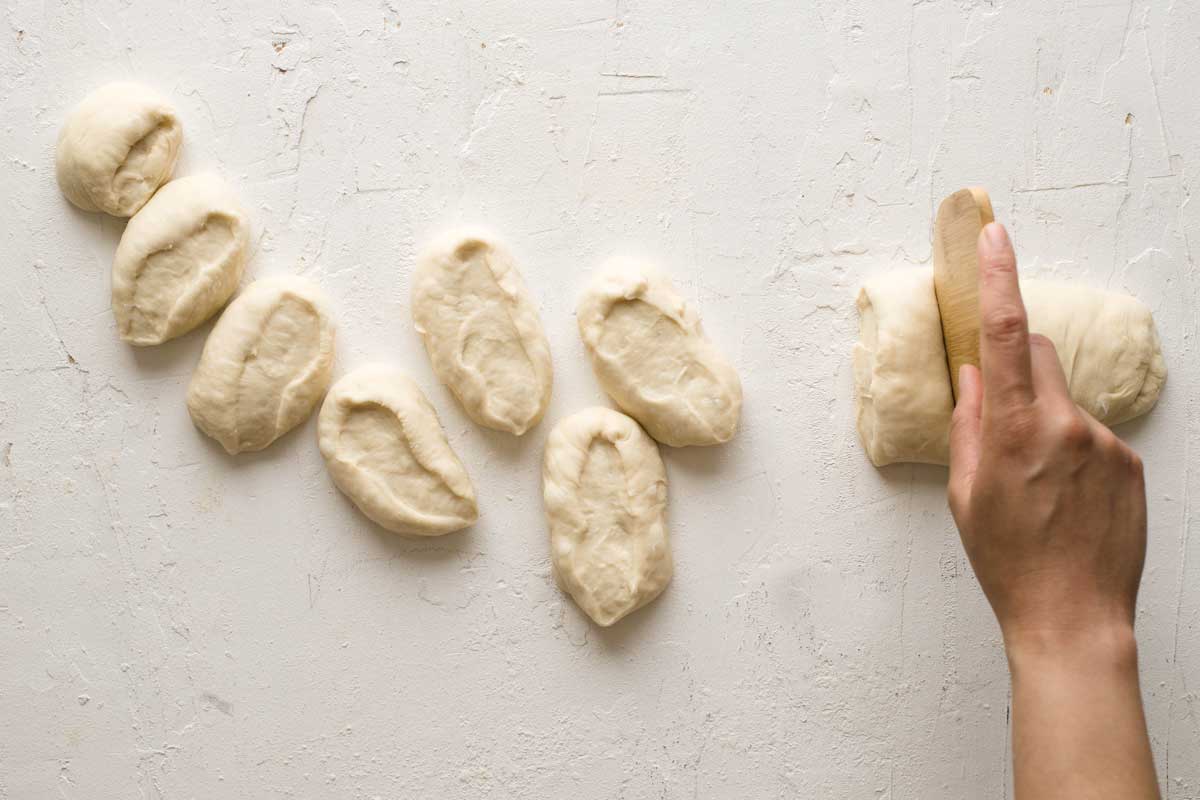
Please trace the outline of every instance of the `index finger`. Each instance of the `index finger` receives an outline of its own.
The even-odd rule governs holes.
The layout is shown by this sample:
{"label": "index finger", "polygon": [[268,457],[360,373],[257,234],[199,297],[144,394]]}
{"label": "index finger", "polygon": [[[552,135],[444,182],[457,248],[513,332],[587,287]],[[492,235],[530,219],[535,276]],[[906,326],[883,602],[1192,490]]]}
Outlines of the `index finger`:
{"label": "index finger", "polygon": [[1020,292],[1015,255],[1006,230],[1001,224],[993,222],[983,228],[978,239],[980,323],[980,353],[985,405],[1029,404],[1034,396],[1028,325],[1025,308]]}

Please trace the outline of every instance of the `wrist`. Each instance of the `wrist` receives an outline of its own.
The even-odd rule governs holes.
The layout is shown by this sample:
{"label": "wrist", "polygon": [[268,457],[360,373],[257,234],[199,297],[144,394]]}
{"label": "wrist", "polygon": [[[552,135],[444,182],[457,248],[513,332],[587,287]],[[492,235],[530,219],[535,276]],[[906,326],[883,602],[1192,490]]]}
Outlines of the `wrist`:
{"label": "wrist", "polygon": [[1006,653],[1014,680],[1023,672],[1084,672],[1092,674],[1103,672],[1137,675],[1137,646],[1132,623],[1123,621],[1090,626],[1082,629],[1068,628],[1011,629],[1003,631]]}

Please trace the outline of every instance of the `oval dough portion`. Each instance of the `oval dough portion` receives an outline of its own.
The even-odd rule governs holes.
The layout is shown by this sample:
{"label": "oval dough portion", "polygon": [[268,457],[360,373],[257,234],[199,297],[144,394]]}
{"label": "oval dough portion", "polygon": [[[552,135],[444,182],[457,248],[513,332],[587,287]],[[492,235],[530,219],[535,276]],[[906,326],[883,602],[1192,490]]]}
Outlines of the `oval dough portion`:
{"label": "oval dough portion", "polygon": [[[953,403],[931,269],[898,270],[869,280],[861,287],[857,300],[860,317],[860,339],[853,351],[858,426],[861,440],[873,464],[880,466],[895,462],[949,463],[949,425]],[[1143,414],[1154,407],[1166,378],[1166,368],[1152,314],[1143,303],[1127,295],[1078,286],[1023,279],[1021,287],[1032,332],[1044,334],[1054,342],[1074,401],[1099,421],[1111,427]]]}
{"label": "oval dough portion", "polygon": [[871,462],[878,466],[899,461],[948,464],[949,421],[953,410],[948,363],[930,269],[896,270],[871,279],[860,290],[856,301],[860,316],[860,340],[853,349],[857,426]]}
{"label": "oval dough portion", "polygon": [[666,520],[667,488],[666,474],[656,445],[633,419],[608,408],[589,408],[562,421],[553,429],[546,444],[543,468],[544,503],[550,530],[551,557],[558,583],[593,621],[606,627],[658,597],[670,580],[673,570]]}
{"label": "oval dough portion", "polygon": [[581,298],[577,311],[579,329],[600,385],[626,413],[630,414],[658,441],[671,446],[712,445],[729,441],[736,434],[742,401],[741,383],[734,368],[703,333],[699,316],[674,289],[667,278],[645,264],[618,259],[607,262]]}
{"label": "oval dough portion", "polygon": [[249,240],[249,222],[237,198],[220,177],[208,174],[185,177],[171,182],[158,191],[145,206],[131,218],[123,234],[114,259],[112,279],[112,303],[120,338],[136,345],[154,345],[182,335],[204,322],[225,304],[235,290],[244,270]]}
{"label": "oval dough portion", "polygon": [[478,516],[476,498],[467,472],[447,441],[437,415],[416,383],[401,371],[386,365],[367,365],[336,381],[323,403],[318,422],[318,444],[334,482],[368,518],[391,531],[413,535],[434,536],[457,531],[475,522]]}
{"label": "oval dough portion", "polygon": [[173,107],[155,91],[136,83],[115,82],[93,91],[69,114],[60,132],[56,150],[56,174],[61,191],[71,203],[86,211],[100,211],[119,217],[128,217],[137,212],[170,177],[176,164],[182,141],[182,127]]}
{"label": "oval dough portion", "polygon": [[423,339],[436,375],[449,387],[473,421],[490,428],[521,435],[539,422],[548,406],[552,384],[552,369],[548,344],[536,309],[508,250],[485,234],[457,233],[442,237],[423,252],[418,259],[412,282],[412,311],[416,329]]}
{"label": "oval dough portion", "polygon": [[1167,370],[1151,309],[1137,299],[1125,294],[1053,282],[1021,281],[1022,292],[1030,321],[1030,331],[1044,335],[1054,342],[1074,402],[1098,420],[1111,427],[1145,414],[1155,406],[1166,379]]}
{"label": "oval dough portion", "polygon": [[210,334],[188,389],[187,405],[195,426],[216,440],[230,453],[263,449],[307,417],[329,385],[334,355],[334,328],[327,302],[319,288],[307,279],[283,275],[254,282],[227,307]]}

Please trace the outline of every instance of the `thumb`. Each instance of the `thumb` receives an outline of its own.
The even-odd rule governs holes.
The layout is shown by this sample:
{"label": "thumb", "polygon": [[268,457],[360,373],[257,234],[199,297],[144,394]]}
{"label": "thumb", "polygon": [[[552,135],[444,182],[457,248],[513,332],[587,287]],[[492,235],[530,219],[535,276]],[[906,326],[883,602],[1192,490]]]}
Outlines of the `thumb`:
{"label": "thumb", "polygon": [[979,369],[973,365],[965,364],[960,367],[959,378],[959,397],[952,417],[950,431],[950,471],[948,487],[948,495],[952,513],[957,517],[966,506],[978,466],[981,449],[981,417],[983,389]]}

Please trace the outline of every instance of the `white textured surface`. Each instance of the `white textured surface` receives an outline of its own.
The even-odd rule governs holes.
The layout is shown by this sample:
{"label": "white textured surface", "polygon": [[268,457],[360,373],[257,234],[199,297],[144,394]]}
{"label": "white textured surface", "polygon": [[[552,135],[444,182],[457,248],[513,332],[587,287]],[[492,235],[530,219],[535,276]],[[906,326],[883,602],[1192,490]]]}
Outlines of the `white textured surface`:
{"label": "white textured surface", "polygon": [[[193,2],[168,9],[126,2],[42,3],[12,0],[0,12],[0,191],[4,284],[0,311],[0,797],[696,798],[1005,798],[1007,677],[990,615],[955,539],[938,468],[871,469],[853,434],[850,351],[857,330],[852,290],[866,273],[929,258],[929,215],[940,196],[967,183],[984,183],[1014,234],[1027,272],[1131,291],[1155,309],[1172,375],[1157,411],[1123,431],[1146,456],[1152,538],[1138,625],[1155,756],[1170,799],[1200,797],[1200,374],[1196,344],[1200,204],[1189,200],[1200,175],[1200,5],[1193,2],[857,2],[688,4],[639,0],[424,3]],[[298,271],[320,280],[340,308],[339,374],[370,360],[396,360],[420,380],[478,486],[482,520],[472,531],[435,542],[402,541],[370,525],[330,483],[315,444],[315,419],[262,453],[230,459],[189,424],[183,394],[207,329],[143,352],[119,342],[109,308],[109,266],[123,222],[71,209],[53,183],[53,142],[66,110],[98,84],[117,77],[145,80],[174,99],[186,127],[181,173],[215,167],[239,187],[256,227],[249,276]],[[592,627],[551,582],[538,476],[542,440],[558,418],[599,399],[571,314],[591,268],[630,242],[665,266],[742,372],[747,401],[741,434],[722,449],[666,452],[677,579],[655,603],[606,632]],[[546,422],[522,440],[476,428],[432,376],[407,308],[413,254],[435,230],[460,222],[487,222],[510,242],[543,316],[555,355],[556,391]]]}

